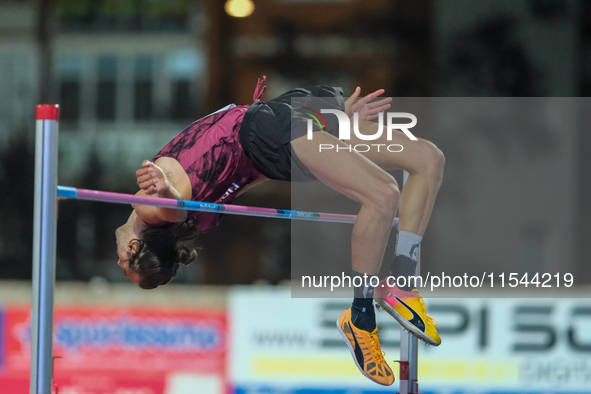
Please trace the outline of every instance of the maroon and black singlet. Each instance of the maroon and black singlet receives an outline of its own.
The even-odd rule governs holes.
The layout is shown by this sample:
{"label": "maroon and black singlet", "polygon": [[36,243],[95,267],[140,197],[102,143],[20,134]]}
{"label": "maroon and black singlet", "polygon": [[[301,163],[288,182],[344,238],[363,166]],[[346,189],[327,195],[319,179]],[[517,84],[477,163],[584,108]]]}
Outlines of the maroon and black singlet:
{"label": "maroon and black singlet", "polygon": [[[227,204],[231,203],[239,192],[248,185],[263,177],[280,180],[293,181],[308,181],[316,179],[292,152],[290,141],[302,135],[301,127],[293,131],[294,110],[291,106],[291,100],[295,97],[311,98],[316,97],[330,97],[338,108],[344,108],[343,94],[341,89],[326,87],[314,87],[295,89],[267,102],[258,101],[264,90],[260,88],[265,79],[259,81],[254,97],[255,103],[250,106],[237,106],[232,104],[193,123],[179,134],[153,158],[168,157],[176,159],[186,171],[192,186],[191,200]],[[202,232],[207,231],[219,224],[220,214],[196,212],[189,212],[198,222],[198,231]],[[334,132],[333,128],[329,126],[329,132]]]}

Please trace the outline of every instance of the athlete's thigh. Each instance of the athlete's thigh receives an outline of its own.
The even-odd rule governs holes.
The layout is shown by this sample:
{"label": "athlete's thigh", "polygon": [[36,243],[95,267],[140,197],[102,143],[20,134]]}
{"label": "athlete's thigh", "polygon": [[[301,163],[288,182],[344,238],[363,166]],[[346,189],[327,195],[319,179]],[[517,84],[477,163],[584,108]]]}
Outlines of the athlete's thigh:
{"label": "athlete's thigh", "polygon": [[327,144],[338,145],[344,148],[348,148],[346,144],[326,132],[315,132],[312,140],[308,140],[306,135],[291,142],[294,151],[303,164],[321,181],[337,191],[356,201],[363,201],[364,196],[380,194],[384,184],[391,184],[395,182],[392,177],[369,159],[356,152],[350,152],[346,149],[337,150],[333,149],[320,151],[319,144]]}
{"label": "athlete's thigh", "polygon": [[[357,137],[352,128],[351,133],[351,139],[346,142],[354,147],[364,156],[384,170],[391,170],[402,169],[412,173],[419,167],[426,156],[430,154],[435,146],[428,141],[420,138],[416,141],[411,139],[401,131],[397,130],[392,130],[391,139],[388,139],[386,125],[384,125],[381,136],[374,140],[363,140]],[[359,130],[362,135],[376,135],[378,128],[378,123],[360,120],[359,123]]]}

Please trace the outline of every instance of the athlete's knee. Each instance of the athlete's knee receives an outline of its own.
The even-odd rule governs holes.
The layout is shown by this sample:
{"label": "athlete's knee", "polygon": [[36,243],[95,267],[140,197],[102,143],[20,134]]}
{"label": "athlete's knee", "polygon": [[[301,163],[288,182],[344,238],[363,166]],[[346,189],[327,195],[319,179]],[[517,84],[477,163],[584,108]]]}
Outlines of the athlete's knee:
{"label": "athlete's knee", "polygon": [[388,202],[392,203],[393,201],[397,203],[399,198],[400,192],[398,185],[396,181],[393,177],[389,176],[389,179],[381,185],[380,190],[380,194],[382,197],[384,203]]}
{"label": "athlete's knee", "polygon": [[419,140],[422,146],[421,148],[420,171],[428,175],[435,180],[441,181],[445,163],[445,157],[443,153],[436,145],[429,141],[425,140]]}
{"label": "athlete's knee", "polygon": [[370,196],[371,203],[375,209],[379,211],[382,216],[394,218],[399,201],[400,191],[397,182],[391,175],[386,173],[379,182],[378,180]]}
{"label": "athlete's knee", "polygon": [[445,161],[445,157],[442,151],[433,143],[429,142],[430,146],[431,146],[430,150],[431,150],[429,161],[429,167],[431,170],[431,172],[439,178],[442,178],[444,169]]}

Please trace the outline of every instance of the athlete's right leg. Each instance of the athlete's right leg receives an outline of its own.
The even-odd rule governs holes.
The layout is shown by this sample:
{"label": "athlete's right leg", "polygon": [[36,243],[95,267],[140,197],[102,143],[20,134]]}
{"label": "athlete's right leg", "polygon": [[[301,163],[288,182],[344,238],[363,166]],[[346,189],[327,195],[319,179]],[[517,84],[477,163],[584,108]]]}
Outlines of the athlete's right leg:
{"label": "athlete's right leg", "polygon": [[[293,150],[304,165],[320,180],[335,190],[360,203],[361,208],[353,228],[351,242],[353,275],[377,275],[383,258],[385,249],[397,208],[399,193],[397,184],[393,177],[357,152],[345,150],[320,152],[319,148],[320,144],[329,144],[347,147],[347,145],[328,133],[316,132],[312,141],[303,136],[291,142]],[[391,385],[394,381],[394,375],[384,359],[380,348],[373,304],[373,287],[363,286],[355,286],[355,298],[351,307],[342,313],[337,323],[339,329],[349,348],[358,367],[365,376],[381,385]]]}

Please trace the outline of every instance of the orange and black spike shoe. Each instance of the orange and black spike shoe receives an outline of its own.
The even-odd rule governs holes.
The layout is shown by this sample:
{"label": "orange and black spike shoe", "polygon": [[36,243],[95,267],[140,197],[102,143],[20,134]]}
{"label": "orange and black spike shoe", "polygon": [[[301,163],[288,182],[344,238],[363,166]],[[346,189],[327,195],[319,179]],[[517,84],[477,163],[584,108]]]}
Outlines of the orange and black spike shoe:
{"label": "orange and black spike shoe", "polygon": [[351,308],[349,308],[342,313],[337,321],[337,326],[350,351],[357,366],[364,376],[377,383],[386,386],[392,385],[395,379],[392,371],[386,362],[384,358],[385,353],[381,350],[379,341],[377,328],[372,332],[361,330],[354,326],[351,320]]}

